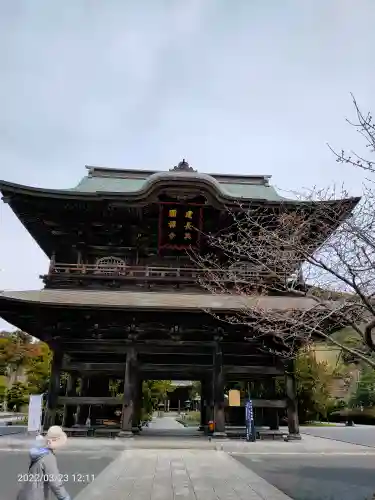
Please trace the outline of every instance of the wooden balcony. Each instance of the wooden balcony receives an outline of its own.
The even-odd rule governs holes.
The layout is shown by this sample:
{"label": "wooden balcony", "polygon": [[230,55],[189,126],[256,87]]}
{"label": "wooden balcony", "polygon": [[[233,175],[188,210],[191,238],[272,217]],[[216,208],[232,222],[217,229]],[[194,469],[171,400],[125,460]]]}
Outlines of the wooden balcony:
{"label": "wooden balcony", "polygon": [[209,281],[211,276],[214,282],[220,282],[224,284],[237,283],[251,284],[270,283],[275,282],[276,277],[269,272],[255,267],[224,269],[223,270],[188,267],[146,266],[135,266],[104,264],[99,265],[93,264],[76,264],[52,263],[47,275],[41,277],[47,285],[74,283],[84,286],[90,283],[116,283],[118,287],[126,283],[143,284],[175,284],[198,285],[200,280]]}

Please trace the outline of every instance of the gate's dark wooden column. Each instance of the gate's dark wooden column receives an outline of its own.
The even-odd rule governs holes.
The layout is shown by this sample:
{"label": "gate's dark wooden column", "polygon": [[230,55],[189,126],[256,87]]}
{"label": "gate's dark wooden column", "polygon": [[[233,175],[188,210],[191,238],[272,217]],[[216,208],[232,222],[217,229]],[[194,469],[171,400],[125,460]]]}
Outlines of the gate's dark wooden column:
{"label": "gate's dark wooden column", "polygon": [[51,374],[47,398],[47,406],[45,414],[43,426],[44,430],[48,430],[50,426],[55,424],[58,399],[60,387],[60,380],[61,370],[63,358],[63,353],[60,347],[56,347],[53,353],[53,357],[51,365]]}
{"label": "gate's dark wooden column", "polygon": [[214,410],[215,430],[214,435],[220,437],[225,436],[225,413],[224,384],[223,361],[223,357],[222,350],[220,342],[216,342],[214,352],[214,368],[213,372],[214,378],[214,391],[215,397],[214,404],[215,402]]}
{"label": "gate's dark wooden column", "polygon": [[287,410],[288,426],[289,434],[288,438],[293,439],[300,440],[301,438],[299,430],[298,409],[296,390],[296,386],[294,370],[294,364],[293,359],[286,364],[285,379],[285,383],[287,406]]}
{"label": "gate's dark wooden column", "polygon": [[134,367],[133,380],[133,387],[134,391],[133,396],[133,400],[134,408],[132,420],[132,432],[136,434],[140,432],[141,411],[142,397],[142,382],[139,378],[139,374],[138,363],[135,363]]}
{"label": "gate's dark wooden column", "polygon": [[124,387],[123,402],[121,426],[121,430],[118,436],[121,437],[129,437],[133,435],[132,431],[133,425],[134,408],[135,380],[135,374],[137,371],[137,354],[134,347],[130,347],[127,352],[126,357],[124,380]]}
{"label": "gate's dark wooden column", "polygon": [[[74,418],[74,414],[76,411],[76,406],[64,404],[64,408],[63,425],[65,427],[72,427],[75,423]],[[78,377],[74,374],[69,374],[68,377],[66,396],[71,397],[77,395],[77,381]]]}
{"label": "gate's dark wooden column", "polygon": [[215,395],[214,378],[214,369],[213,369],[208,379],[206,379],[206,399],[207,403],[206,408],[206,417],[207,427],[204,429],[208,431],[208,424],[209,422],[214,420]]}
{"label": "gate's dark wooden column", "polygon": [[200,423],[199,430],[203,431],[204,430],[206,425],[207,425],[207,417],[208,395],[208,387],[207,380],[202,378],[201,383],[201,391],[200,395],[201,399],[200,406]]}

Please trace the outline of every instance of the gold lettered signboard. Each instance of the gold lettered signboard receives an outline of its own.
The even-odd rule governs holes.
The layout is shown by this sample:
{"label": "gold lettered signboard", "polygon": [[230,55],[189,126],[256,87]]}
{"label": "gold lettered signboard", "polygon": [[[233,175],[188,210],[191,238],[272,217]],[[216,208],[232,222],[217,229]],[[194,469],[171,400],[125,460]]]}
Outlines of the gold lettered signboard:
{"label": "gold lettered signboard", "polygon": [[238,390],[230,390],[229,393],[229,406],[237,407],[241,406],[240,403],[240,391]]}
{"label": "gold lettered signboard", "polygon": [[200,233],[202,226],[202,220],[203,214],[201,205],[184,205],[177,203],[173,204],[165,202],[160,204],[159,229],[159,249],[187,250],[190,247],[196,247],[199,245]]}

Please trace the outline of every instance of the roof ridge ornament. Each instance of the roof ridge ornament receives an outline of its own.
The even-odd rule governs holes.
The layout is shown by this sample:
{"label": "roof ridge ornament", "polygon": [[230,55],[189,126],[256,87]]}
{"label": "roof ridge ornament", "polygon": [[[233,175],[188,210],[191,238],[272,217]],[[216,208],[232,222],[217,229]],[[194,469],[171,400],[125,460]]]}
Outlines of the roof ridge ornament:
{"label": "roof ridge ornament", "polygon": [[179,165],[174,166],[170,171],[190,172],[197,172],[197,171],[193,169],[185,159],[182,160],[182,161],[177,164]]}

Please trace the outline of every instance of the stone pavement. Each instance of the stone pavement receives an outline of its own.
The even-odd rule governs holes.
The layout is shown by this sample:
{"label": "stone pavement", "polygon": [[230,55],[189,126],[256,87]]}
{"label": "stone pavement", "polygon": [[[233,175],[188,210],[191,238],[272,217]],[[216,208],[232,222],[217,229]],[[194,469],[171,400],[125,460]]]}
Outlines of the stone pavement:
{"label": "stone pavement", "polygon": [[167,430],[170,431],[176,430],[180,433],[188,433],[190,428],[185,428],[183,425],[176,421],[177,414],[168,415],[168,414],[162,417],[158,417],[155,413],[149,425],[149,427],[145,427],[143,430],[147,432],[148,430],[157,431]]}
{"label": "stone pavement", "polygon": [[291,500],[290,498],[224,452],[205,450],[141,450],[126,450],[74,499],[77,500],[102,500],[107,497],[113,500],[262,500]]}

